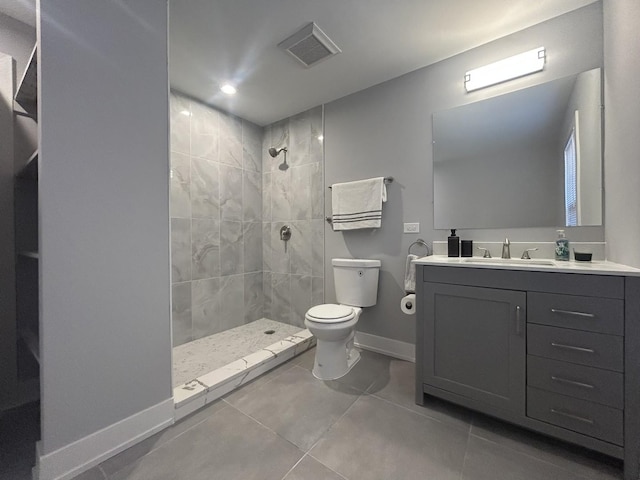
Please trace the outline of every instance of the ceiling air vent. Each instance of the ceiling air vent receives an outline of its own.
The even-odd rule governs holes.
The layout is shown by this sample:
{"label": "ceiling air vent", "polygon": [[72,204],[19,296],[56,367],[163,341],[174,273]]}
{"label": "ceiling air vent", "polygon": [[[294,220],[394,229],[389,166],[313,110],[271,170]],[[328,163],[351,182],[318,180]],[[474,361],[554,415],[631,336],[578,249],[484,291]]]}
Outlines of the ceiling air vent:
{"label": "ceiling air vent", "polygon": [[282,48],[307,67],[314,65],[319,62],[334,55],[341,52],[341,51],[335,44],[313,21],[280,43],[278,47]]}

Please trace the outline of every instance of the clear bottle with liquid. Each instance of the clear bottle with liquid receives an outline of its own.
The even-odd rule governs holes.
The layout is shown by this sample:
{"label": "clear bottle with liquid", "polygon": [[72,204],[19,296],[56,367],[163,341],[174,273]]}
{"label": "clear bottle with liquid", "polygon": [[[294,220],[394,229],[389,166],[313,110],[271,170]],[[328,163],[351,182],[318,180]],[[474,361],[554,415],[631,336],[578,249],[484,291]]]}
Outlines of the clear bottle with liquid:
{"label": "clear bottle with liquid", "polygon": [[558,236],[556,241],[555,254],[555,259],[559,261],[570,261],[570,253],[569,240],[566,238],[564,230],[557,230]]}

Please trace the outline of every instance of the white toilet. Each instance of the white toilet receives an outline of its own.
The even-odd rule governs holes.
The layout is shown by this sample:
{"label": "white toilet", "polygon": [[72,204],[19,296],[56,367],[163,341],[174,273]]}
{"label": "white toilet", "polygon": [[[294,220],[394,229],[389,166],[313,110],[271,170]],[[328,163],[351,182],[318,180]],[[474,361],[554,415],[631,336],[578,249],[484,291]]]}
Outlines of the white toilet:
{"label": "white toilet", "polygon": [[316,354],[313,371],[313,375],[320,380],[332,380],[344,376],[360,360],[360,353],[353,345],[356,325],[364,307],[376,305],[379,271],[381,264],[380,260],[360,259],[345,259],[337,258],[332,260],[337,301],[341,304],[323,304],[312,307],[305,315],[305,325],[317,340]]}

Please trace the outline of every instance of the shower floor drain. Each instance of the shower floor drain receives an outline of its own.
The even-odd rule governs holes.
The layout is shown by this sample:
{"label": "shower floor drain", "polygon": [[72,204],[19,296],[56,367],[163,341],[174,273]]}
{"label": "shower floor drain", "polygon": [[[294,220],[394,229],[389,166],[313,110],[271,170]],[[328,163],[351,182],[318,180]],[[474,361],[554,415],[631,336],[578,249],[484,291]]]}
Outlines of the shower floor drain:
{"label": "shower floor drain", "polygon": [[275,330],[266,330],[264,333],[268,335],[271,335],[275,333]]}

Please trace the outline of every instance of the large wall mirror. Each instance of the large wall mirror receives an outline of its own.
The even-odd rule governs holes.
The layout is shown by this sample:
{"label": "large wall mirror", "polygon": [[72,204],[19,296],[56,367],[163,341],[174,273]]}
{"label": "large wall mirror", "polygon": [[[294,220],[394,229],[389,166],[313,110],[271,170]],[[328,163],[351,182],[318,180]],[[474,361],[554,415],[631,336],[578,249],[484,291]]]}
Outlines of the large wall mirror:
{"label": "large wall mirror", "polygon": [[434,164],[434,228],[513,228],[602,225],[602,108],[601,69],[595,69],[575,75],[433,114]]}

